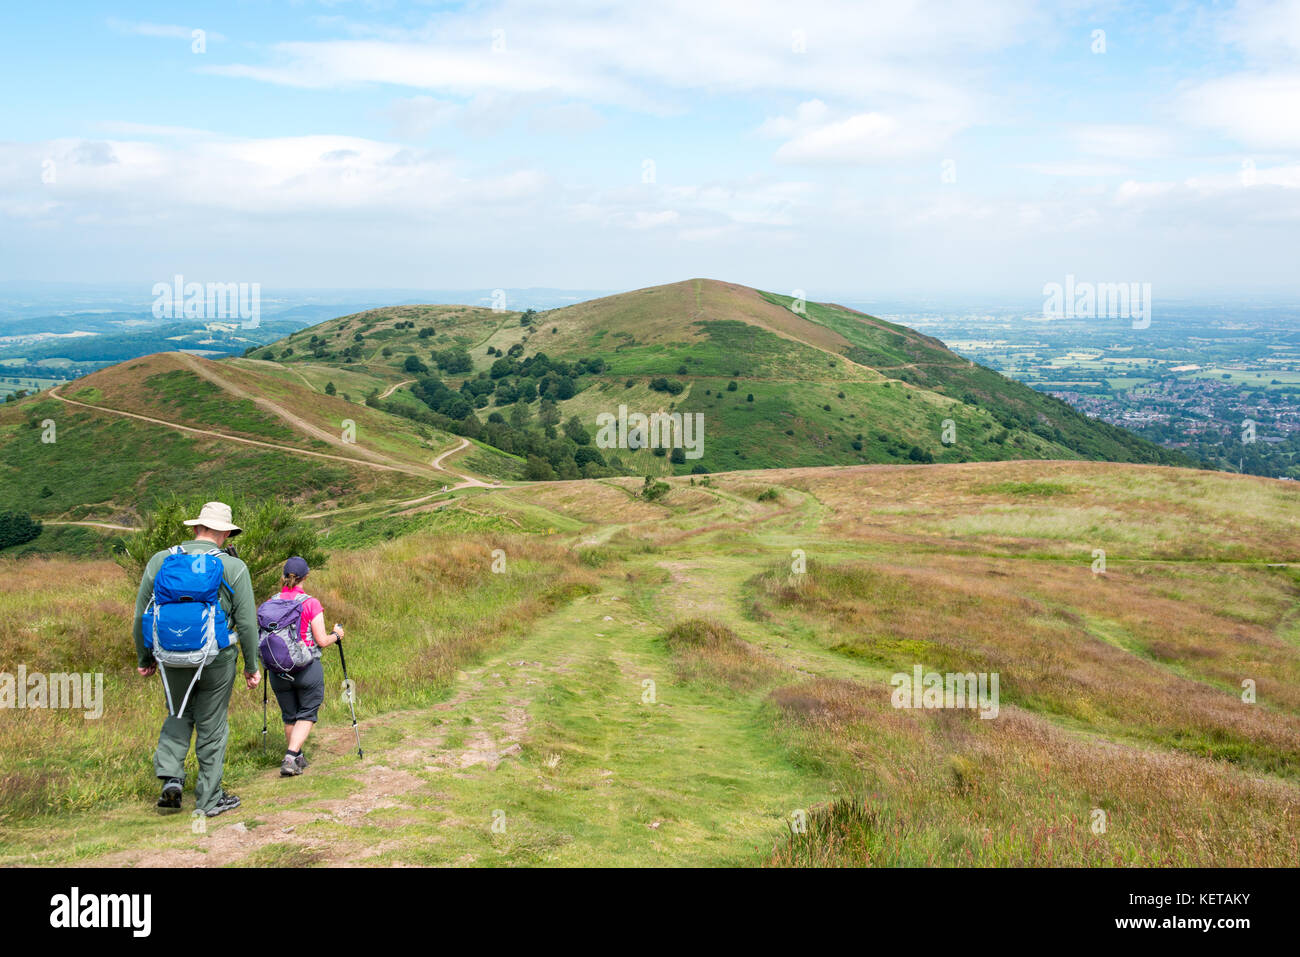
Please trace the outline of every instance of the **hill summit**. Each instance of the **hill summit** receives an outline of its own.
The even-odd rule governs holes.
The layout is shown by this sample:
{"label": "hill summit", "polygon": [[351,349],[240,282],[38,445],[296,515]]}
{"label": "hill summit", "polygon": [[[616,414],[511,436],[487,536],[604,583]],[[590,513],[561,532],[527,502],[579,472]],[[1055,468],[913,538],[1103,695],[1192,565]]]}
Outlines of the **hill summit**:
{"label": "hill summit", "polygon": [[395,414],[432,413],[438,426],[473,436],[511,453],[545,458],[554,470],[564,464],[548,450],[517,441],[520,404],[539,417],[539,427],[587,446],[603,413],[703,415],[703,454],[693,459],[651,448],[603,450],[557,475],[564,477],[598,474],[602,466],[641,475],[814,465],[976,461],[1006,459],[1080,459],[1185,465],[1177,455],[1111,425],[1089,419],[1064,403],[962,358],[934,338],[843,306],[805,301],[716,280],[696,279],[637,290],[539,313],[458,306],[403,306],[378,309],[321,323],[249,354],[321,376],[329,367],[373,378],[370,403]]}

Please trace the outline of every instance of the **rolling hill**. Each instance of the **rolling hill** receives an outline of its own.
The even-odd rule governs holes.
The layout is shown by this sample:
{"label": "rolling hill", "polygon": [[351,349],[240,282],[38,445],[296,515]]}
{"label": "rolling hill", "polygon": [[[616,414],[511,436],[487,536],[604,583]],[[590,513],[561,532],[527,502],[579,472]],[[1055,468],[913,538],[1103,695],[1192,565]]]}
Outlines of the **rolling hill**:
{"label": "rolling hill", "polygon": [[[274,497],[294,501],[331,527],[416,508],[435,498],[445,504],[443,489],[486,487],[494,465],[516,466],[509,458],[434,428],[369,408],[363,403],[317,392],[300,380],[265,374],[256,364],[219,363],[181,353],[163,353],[115,365],[39,395],[0,408],[0,508],[27,512],[49,523],[41,538],[17,551],[80,550],[100,542],[89,530],[107,526],[133,527],[151,502],[177,488],[227,490],[255,498]],[[472,458],[483,471],[469,476],[450,467],[456,457]]]}
{"label": "rolling hill", "polygon": [[[697,279],[598,299],[539,314],[522,314],[459,306],[406,306],[374,310],[322,323],[249,353],[250,358],[274,361],[311,379],[346,374],[357,389],[401,388],[375,405],[400,415],[428,409],[416,394],[421,380],[431,376],[469,400],[482,420],[513,405],[530,384],[555,400],[561,423],[575,416],[591,436],[596,433],[596,416],[620,409],[703,415],[703,456],[688,462],[643,449],[601,454],[614,471],[656,474],[810,465],[1070,458],[1188,465],[1182,458],[1118,428],[1088,419],[1067,405],[961,358],[930,337],[840,306],[795,301],[735,284]],[[588,364],[568,372],[576,394],[566,395],[551,367],[556,361]],[[500,433],[485,438],[513,453],[521,444]],[[462,420],[467,410],[461,404],[449,418]],[[580,474],[602,474],[595,464]]]}
{"label": "rolling hill", "polygon": [[[296,501],[346,540],[365,542],[428,522],[428,512],[500,482],[717,472],[722,470],[1009,459],[1099,459],[1124,462],[1178,462],[1176,456],[1121,430],[1088,419],[1059,402],[962,359],[932,338],[840,306],[805,303],[720,281],[692,280],[584,302],[543,313],[503,312],[481,307],[401,305],[333,319],[219,363],[176,351],[129,360],[0,409],[0,508],[27,512],[50,525],[26,550],[81,549],[99,540],[89,530],[134,525],[155,497],[178,487],[226,488]],[[682,450],[602,447],[599,418],[623,410],[680,415],[703,424],[699,454]],[[54,423],[55,441],[48,441],[43,423]]]}
{"label": "rolling hill", "polygon": [[[104,673],[113,719],[89,722],[68,709],[0,716],[0,864],[192,865],[493,864],[1297,865],[1300,767],[1300,510],[1294,483],[1123,461],[1156,451],[955,356],[935,340],[833,305],[805,304],[727,284],[689,281],[531,315],[460,306],[399,306],[332,320],[247,356],[218,362],[173,352],[125,362],[0,409],[0,509],[26,510],[49,523],[40,538],[0,555],[0,667]],[[163,492],[225,489],[291,499],[322,528],[330,562],[314,574],[315,592],[349,629],[367,757],[358,764],[341,701],[326,701],[309,775],[285,784],[259,752],[256,696],[236,694],[226,776],[246,803],[205,835],[157,821],[141,749],[156,735],[157,689],[138,680],[127,634],[134,583],[98,551]],[[705,415],[707,475],[646,449],[578,459],[596,415],[619,403]],[[894,678],[916,670],[999,677],[997,718],[964,709],[891,708]],[[940,441],[942,419],[953,419],[957,442]]]}

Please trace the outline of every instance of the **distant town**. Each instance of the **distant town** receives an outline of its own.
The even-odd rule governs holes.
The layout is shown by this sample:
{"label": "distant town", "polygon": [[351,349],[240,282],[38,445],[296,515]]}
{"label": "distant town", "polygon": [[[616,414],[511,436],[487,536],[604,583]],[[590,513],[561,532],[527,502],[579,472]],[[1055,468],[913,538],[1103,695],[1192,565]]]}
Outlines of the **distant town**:
{"label": "distant town", "polygon": [[897,314],[885,316],[939,338],[959,353],[1064,400],[1090,416],[1126,428],[1168,448],[1179,450],[1210,468],[1279,478],[1300,479],[1300,311],[1293,307],[1252,305],[1172,306],[1161,309],[1157,303],[1153,322],[1144,329],[1118,319],[1045,320],[1038,315],[1008,312],[955,317],[936,314]]}

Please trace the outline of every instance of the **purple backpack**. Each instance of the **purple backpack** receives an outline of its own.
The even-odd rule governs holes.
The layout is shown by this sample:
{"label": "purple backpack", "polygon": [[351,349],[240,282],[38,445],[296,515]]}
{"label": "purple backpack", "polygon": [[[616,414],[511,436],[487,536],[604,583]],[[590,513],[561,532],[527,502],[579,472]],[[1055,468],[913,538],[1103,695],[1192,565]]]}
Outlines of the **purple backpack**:
{"label": "purple backpack", "polygon": [[313,660],[312,649],[301,640],[301,624],[302,602],[308,596],[300,595],[287,599],[277,595],[262,603],[257,610],[259,637],[258,649],[260,658],[268,670],[284,674],[292,674],[308,666]]}

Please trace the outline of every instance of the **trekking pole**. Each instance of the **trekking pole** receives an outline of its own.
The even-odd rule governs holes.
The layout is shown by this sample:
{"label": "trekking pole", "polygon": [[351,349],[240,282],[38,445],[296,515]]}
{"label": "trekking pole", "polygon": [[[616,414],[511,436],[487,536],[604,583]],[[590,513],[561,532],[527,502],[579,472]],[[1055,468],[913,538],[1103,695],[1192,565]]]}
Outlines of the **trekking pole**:
{"label": "trekking pole", "polygon": [[353,729],[356,736],[358,759],[363,757],[357,722],[353,705],[354,689],[348,677],[345,657],[342,645],[342,638],[336,642],[339,651],[344,679],[345,696],[348,702],[351,715]]}
{"label": "trekking pole", "polygon": [[263,699],[263,717],[262,742],[262,750],[264,757],[266,752],[268,727],[267,716],[268,694],[267,688],[269,675],[263,674],[263,681],[264,694]]}

